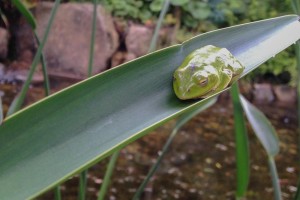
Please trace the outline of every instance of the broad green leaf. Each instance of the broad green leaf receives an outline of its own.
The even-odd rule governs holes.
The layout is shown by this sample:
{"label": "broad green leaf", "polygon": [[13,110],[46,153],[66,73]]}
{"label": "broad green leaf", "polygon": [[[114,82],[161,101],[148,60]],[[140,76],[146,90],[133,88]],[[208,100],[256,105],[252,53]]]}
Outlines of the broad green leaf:
{"label": "broad green leaf", "polygon": [[239,92],[238,83],[234,83],[236,84],[233,84],[230,91],[231,91],[234,113],[234,124],[235,132],[236,154],[236,172],[237,176],[236,191],[236,195],[237,197],[241,197],[245,196],[246,193],[248,188],[249,180],[250,165],[249,164],[249,149],[248,142],[247,131],[243,114],[243,110],[239,97]]}
{"label": "broad green leaf", "polygon": [[181,45],[177,45],[157,51],[88,79],[53,95],[7,118],[0,128],[0,189],[1,199],[21,199],[32,198],[65,180],[70,176],[96,163],[116,150],[121,148],[171,119],[186,111],[193,109],[202,100],[186,101],[181,101],[174,95],[172,87],[172,75],[174,71],[191,51],[209,44],[227,48],[245,65],[244,76],[258,66],[296,41],[300,38],[300,24],[296,15],[290,15],[218,30],[194,38],[185,42]]}
{"label": "broad green leaf", "polygon": [[268,119],[266,118],[264,114],[249,102],[241,95],[240,97],[243,108],[250,123],[255,133],[259,140],[260,141],[267,152],[268,156],[272,157],[278,154],[279,150],[279,141],[275,130]]}
{"label": "broad green leaf", "polygon": [[35,29],[36,27],[36,22],[32,14],[20,0],[12,0],[12,2],[23,16],[24,16],[28,23],[31,25],[32,29]]}

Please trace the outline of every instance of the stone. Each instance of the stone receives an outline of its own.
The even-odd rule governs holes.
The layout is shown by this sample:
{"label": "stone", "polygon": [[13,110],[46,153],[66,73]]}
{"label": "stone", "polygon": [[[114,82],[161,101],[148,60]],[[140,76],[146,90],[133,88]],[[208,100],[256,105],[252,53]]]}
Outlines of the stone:
{"label": "stone", "polygon": [[254,101],[262,103],[269,103],[274,101],[275,99],[274,93],[273,93],[271,85],[267,83],[263,83],[261,84],[254,84],[253,96],[254,100]]}
{"label": "stone", "polygon": [[5,67],[1,62],[0,65],[0,83],[4,78],[4,73],[5,75],[4,69],[5,71]]}
{"label": "stone", "polygon": [[[76,77],[85,78],[87,75],[89,59],[90,41],[91,37],[92,25],[93,5],[89,3],[65,3],[60,5],[54,20],[44,51],[50,73],[68,73]],[[96,28],[97,29],[94,47],[94,55],[93,74],[103,71],[108,68],[107,64],[113,53],[115,52],[119,45],[119,37],[114,27],[112,17],[107,13],[105,11],[103,7],[99,5],[98,8]],[[39,2],[35,10],[35,14],[37,21],[37,32],[40,38],[42,38],[49,19],[51,10],[54,4],[50,2]]]}
{"label": "stone", "polygon": [[8,45],[9,35],[7,30],[3,28],[0,27],[0,59],[2,59],[2,60],[6,58],[8,53]]}
{"label": "stone", "polygon": [[136,55],[132,53],[128,52],[117,51],[112,57],[111,64],[112,67],[115,67],[119,65],[134,59],[136,58]]}
{"label": "stone", "polygon": [[12,26],[13,31],[11,33],[11,43],[13,47],[15,58],[16,60],[21,61],[27,62],[29,67],[32,63],[33,57],[36,51],[37,45],[35,38],[34,33],[31,27],[27,22],[25,18],[24,17],[20,17],[20,19],[15,22]]}
{"label": "stone", "polygon": [[146,54],[148,51],[153,34],[153,30],[151,28],[141,25],[135,24],[131,24],[128,29],[128,32],[125,38],[125,42],[127,50],[130,53],[132,53],[138,57]]}
{"label": "stone", "polygon": [[278,101],[282,103],[291,104],[295,104],[297,101],[297,96],[296,89],[290,86],[286,85],[278,85],[273,87],[275,95]]}

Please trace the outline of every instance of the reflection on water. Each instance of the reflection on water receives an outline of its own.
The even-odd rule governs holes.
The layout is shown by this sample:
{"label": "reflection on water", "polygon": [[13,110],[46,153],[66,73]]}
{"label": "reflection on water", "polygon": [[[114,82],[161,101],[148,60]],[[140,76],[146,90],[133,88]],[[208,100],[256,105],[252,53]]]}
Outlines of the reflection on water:
{"label": "reflection on water", "polygon": [[[142,199],[229,199],[234,199],[235,189],[235,146],[233,128],[232,106],[229,99],[224,94],[222,100],[190,121],[180,130],[162,164],[145,191]],[[142,181],[150,168],[171,131],[175,121],[171,121],[153,132],[131,144],[121,151],[117,166],[112,178],[112,183],[106,199],[130,200],[136,189]],[[288,105],[284,107],[274,104],[267,105],[257,105],[267,116],[275,127],[280,139],[280,153],[276,158],[277,166],[284,199],[291,199],[295,193],[299,169],[298,165],[297,142],[297,120],[296,105]],[[269,174],[266,153],[248,125],[251,153],[251,173],[249,190],[246,198],[250,200],[263,199],[273,199],[271,178]],[[106,167],[107,159],[89,169],[87,199],[96,199],[97,192],[102,182],[102,178]],[[63,199],[77,199],[78,177],[73,177],[62,186]],[[53,199],[52,191],[38,198],[41,199]],[[8,91],[1,86],[1,90],[8,94]],[[37,98],[42,96],[41,91]]]}

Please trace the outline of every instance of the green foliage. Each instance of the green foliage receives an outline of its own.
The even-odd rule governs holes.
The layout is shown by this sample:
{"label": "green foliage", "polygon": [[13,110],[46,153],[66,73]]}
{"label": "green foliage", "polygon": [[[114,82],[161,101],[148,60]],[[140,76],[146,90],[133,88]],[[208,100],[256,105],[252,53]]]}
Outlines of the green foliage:
{"label": "green foliage", "polygon": [[[111,11],[114,16],[122,17],[128,19],[133,19],[137,20],[144,21],[151,18],[152,15],[150,7],[150,3],[145,1],[139,0],[122,0],[124,1],[116,0],[104,0],[100,2],[104,5],[104,7],[110,11]],[[155,10],[155,5],[153,6]],[[158,11],[155,11],[158,13],[159,9]]]}

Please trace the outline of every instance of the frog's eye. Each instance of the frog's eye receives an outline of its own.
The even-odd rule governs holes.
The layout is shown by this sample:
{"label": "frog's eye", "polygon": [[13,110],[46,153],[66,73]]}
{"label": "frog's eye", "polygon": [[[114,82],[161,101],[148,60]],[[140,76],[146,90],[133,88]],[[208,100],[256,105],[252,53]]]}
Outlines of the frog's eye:
{"label": "frog's eye", "polygon": [[202,86],[206,86],[208,83],[208,79],[206,78],[201,79],[199,82],[201,87]]}

